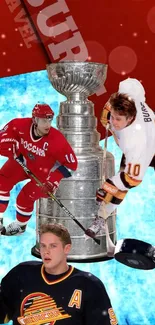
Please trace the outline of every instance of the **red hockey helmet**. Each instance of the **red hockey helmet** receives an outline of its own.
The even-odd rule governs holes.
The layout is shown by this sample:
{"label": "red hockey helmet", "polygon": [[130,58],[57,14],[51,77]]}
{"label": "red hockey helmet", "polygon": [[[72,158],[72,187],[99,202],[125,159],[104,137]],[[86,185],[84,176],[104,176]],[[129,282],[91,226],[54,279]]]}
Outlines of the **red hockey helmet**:
{"label": "red hockey helmet", "polygon": [[42,118],[53,118],[54,114],[53,110],[51,108],[48,104],[43,103],[41,104],[42,103],[37,103],[34,107],[32,111],[32,117],[35,118],[35,117]]}

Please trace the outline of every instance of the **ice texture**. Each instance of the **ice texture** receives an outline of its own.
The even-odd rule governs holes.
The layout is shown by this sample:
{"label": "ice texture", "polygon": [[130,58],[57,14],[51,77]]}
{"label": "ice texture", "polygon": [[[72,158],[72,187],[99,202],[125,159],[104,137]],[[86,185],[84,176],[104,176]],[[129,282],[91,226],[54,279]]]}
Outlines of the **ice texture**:
{"label": "ice texture", "polygon": [[[155,270],[147,271],[133,269],[119,263],[115,259],[105,262],[74,264],[78,268],[94,274],[102,280],[107,290],[120,325],[155,325]],[[54,90],[47,76],[47,71],[41,71],[0,79],[0,129],[10,120],[16,117],[24,117],[31,116],[31,112],[34,105],[38,102],[45,102],[53,108],[55,114],[53,126],[56,126],[56,116],[59,110],[59,103],[64,100],[63,96]],[[154,170],[149,168],[145,175],[143,182],[136,189],[131,189],[117,211],[117,239],[128,238],[134,238],[148,242],[153,245],[155,244],[155,206],[154,202],[155,194],[155,177]],[[18,237],[0,237],[0,279],[13,267],[20,262],[37,259],[31,255],[31,248],[36,244],[35,225],[35,210],[25,233]],[[15,199],[22,186],[22,182],[15,186],[11,192],[11,196],[9,206],[5,213],[4,222],[5,225],[11,222],[15,219]],[[108,141],[108,150],[115,156],[116,171],[118,170],[121,157],[121,152],[111,136]],[[0,156],[0,166],[2,166],[6,159]]]}

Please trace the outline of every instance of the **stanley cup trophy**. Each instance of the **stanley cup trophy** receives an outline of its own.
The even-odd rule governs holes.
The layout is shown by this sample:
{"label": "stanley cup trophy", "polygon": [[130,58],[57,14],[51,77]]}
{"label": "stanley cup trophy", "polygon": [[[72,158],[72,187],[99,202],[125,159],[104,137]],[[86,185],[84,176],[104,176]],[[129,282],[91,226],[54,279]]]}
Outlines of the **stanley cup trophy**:
{"label": "stanley cup trophy", "polygon": [[[58,190],[57,189],[56,196],[63,204],[86,229],[92,224],[99,207],[96,203],[96,189],[102,185],[103,149],[99,146],[100,134],[96,131],[97,120],[94,114],[94,104],[86,98],[93,94],[104,84],[107,73],[107,65],[90,62],[66,61],[47,65],[48,76],[54,88],[59,92],[67,97],[67,101],[61,102],[59,114],[57,118],[57,127],[64,135],[73,148],[78,160],[78,169],[74,172],[72,177],[62,180]],[[41,198],[37,205],[37,236],[36,245],[32,250],[33,255],[38,256],[39,252],[38,246],[38,234],[40,226],[44,223],[53,223],[58,222],[66,226],[71,235],[72,243],[72,249],[68,259],[71,261],[92,261],[103,260],[107,258],[106,247],[106,240],[105,233],[96,235],[100,240],[100,245],[96,244],[91,237],[86,239],[83,231],[50,197],[49,199]],[[107,151],[106,158],[106,177],[111,177],[114,173],[114,158],[112,154]],[[115,212],[108,219],[109,232],[112,240],[116,242],[115,233]]]}

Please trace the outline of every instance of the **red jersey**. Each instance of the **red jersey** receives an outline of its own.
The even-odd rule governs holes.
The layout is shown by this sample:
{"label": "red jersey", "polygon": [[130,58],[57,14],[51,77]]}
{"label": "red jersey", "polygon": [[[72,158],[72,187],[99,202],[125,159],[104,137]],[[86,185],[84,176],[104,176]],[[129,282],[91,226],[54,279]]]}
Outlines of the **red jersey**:
{"label": "red jersey", "polygon": [[58,130],[52,127],[50,129],[49,133],[35,140],[32,133],[33,122],[32,124],[32,118],[15,118],[8,123],[1,131],[0,136],[0,142],[1,144],[5,142],[5,146],[8,142],[8,147],[16,142],[19,152],[26,160],[26,166],[43,182],[48,176],[50,181],[60,181],[61,178],[70,176],[69,170],[76,170],[77,166],[77,159],[73,150],[68,142],[62,133]]}

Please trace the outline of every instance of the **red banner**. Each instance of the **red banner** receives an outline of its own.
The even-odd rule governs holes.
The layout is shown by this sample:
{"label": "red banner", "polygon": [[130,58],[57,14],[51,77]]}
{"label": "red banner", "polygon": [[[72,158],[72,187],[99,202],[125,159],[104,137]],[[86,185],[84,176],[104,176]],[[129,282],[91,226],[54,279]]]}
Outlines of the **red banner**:
{"label": "red banner", "polygon": [[[41,70],[46,68],[46,64],[50,62],[57,62],[63,60],[77,60],[98,62],[108,64],[108,73],[105,87],[97,94],[91,97],[95,105],[96,116],[99,118],[103,106],[111,94],[117,90],[119,81],[128,77],[134,77],[140,80],[143,84],[146,91],[147,101],[150,107],[155,107],[154,102],[154,83],[155,61],[154,51],[155,37],[155,5],[154,0],[130,0],[126,1],[122,0],[98,0],[95,2],[91,0],[1,0],[0,23],[1,60],[0,73],[0,77],[9,76],[22,73]],[[99,121],[98,130],[104,136],[103,129]]]}

